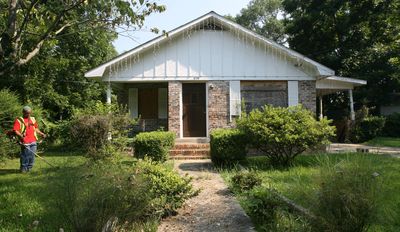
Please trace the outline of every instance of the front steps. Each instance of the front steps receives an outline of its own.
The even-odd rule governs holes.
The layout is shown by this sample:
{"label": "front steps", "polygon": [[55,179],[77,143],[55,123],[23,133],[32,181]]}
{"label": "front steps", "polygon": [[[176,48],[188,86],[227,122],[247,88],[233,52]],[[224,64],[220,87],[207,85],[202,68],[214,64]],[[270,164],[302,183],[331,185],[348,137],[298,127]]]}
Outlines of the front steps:
{"label": "front steps", "polygon": [[210,146],[208,142],[200,142],[200,143],[196,141],[195,142],[191,141],[190,142],[182,141],[176,141],[174,148],[170,150],[169,155],[170,153],[170,159],[182,160],[185,159],[209,159],[210,157]]}

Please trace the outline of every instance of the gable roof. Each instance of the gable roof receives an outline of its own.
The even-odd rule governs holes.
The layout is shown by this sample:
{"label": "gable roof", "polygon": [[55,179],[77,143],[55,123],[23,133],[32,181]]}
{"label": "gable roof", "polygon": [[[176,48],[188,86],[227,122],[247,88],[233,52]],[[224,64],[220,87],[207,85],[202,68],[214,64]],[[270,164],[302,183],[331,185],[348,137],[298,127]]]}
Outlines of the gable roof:
{"label": "gable roof", "polygon": [[204,15],[187,23],[168,32],[164,35],[159,36],[132,49],[119,55],[95,68],[90,70],[85,73],[85,77],[91,78],[98,77],[102,77],[107,67],[117,63],[131,56],[144,51],[158,43],[160,43],[177,36],[200,25],[204,25],[204,23],[212,23],[226,30],[237,30],[238,32],[251,37],[281,52],[289,61],[293,62],[296,66],[301,68],[305,66],[313,69],[316,77],[322,77],[322,78],[335,75],[335,71],[299,53],[264,37],[212,11]]}

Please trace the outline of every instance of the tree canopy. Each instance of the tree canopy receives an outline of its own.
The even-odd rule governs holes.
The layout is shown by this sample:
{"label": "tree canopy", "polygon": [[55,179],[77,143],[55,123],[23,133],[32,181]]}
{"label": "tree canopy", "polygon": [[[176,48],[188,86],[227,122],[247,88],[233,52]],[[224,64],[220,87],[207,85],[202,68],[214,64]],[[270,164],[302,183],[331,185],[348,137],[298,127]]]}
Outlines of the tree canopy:
{"label": "tree canopy", "polygon": [[7,88],[17,93],[22,101],[44,107],[54,119],[68,117],[74,107],[84,107],[89,101],[99,99],[104,92],[104,86],[100,83],[88,81],[84,78],[84,72],[98,65],[116,55],[112,42],[117,36],[118,29],[129,26],[131,30],[136,30],[143,26],[144,19],[152,13],[165,11],[165,7],[148,0],[67,0],[0,0],[0,71],[0,88]]}

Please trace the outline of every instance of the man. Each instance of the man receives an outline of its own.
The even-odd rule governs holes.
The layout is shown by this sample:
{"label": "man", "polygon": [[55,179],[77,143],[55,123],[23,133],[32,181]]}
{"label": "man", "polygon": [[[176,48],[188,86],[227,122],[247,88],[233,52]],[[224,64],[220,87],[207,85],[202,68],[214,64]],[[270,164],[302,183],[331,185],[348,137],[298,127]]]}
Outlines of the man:
{"label": "man", "polygon": [[47,137],[44,133],[39,130],[38,125],[34,117],[31,117],[32,109],[28,106],[24,106],[22,112],[24,117],[19,117],[15,120],[13,128],[14,133],[19,137],[22,147],[21,146],[20,163],[20,171],[24,173],[29,171],[33,168],[35,153],[37,149],[37,139],[38,141],[37,133],[43,138]]}

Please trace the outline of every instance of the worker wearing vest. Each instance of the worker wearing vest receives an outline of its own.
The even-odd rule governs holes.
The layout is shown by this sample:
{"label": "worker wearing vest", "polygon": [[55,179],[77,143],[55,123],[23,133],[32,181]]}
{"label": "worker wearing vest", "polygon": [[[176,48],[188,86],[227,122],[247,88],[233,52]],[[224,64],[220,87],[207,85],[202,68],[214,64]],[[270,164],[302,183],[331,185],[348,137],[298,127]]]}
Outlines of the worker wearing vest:
{"label": "worker wearing vest", "polygon": [[45,139],[46,135],[39,130],[38,125],[34,117],[31,117],[32,109],[28,106],[24,106],[22,112],[24,117],[19,117],[15,120],[14,124],[13,129],[15,133],[20,139],[20,141],[23,145],[21,149],[20,160],[20,172],[27,172],[31,170],[33,166],[34,162],[34,157],[35,157],[34,153],[37,149],[38,134]]}

